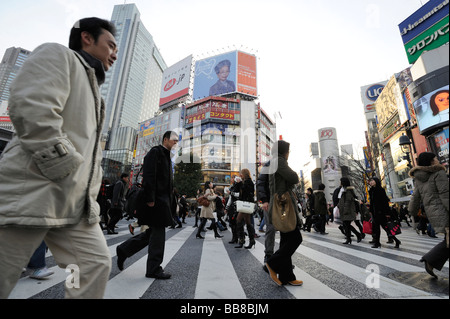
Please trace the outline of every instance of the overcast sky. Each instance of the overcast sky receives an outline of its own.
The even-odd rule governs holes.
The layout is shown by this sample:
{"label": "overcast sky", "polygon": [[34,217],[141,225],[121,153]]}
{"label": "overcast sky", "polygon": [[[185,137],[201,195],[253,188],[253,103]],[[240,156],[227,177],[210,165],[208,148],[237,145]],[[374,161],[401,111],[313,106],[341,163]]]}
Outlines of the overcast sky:
{"label": "overcast sky", "polygon": [[[356,149],[364,146],[364,131],[367,130],[360,93],[361,86],[387,80],[394,74],[409,66],[400,35],[398,25],[428,0],[228,0],[224,1],[206,0],[137,0],[125,2],[136,4],[141,14],[141,19],[154,40],[168,66],[173,64],[191,54],[200,58],[237,49],[254,54],[258,57],[257,65],[258,90],[260,105],[274,120],[274,113],[280,112],[282,118],[277,118],[277,133],[291,144],[290,166],[299,171],[308,159],[310,142],[318,142],[318,129],[325,127],[336,127],[340,145],[353,144]],[[125,1],[101,0],[0,0],[0,58],[7,48],[15,46],[30,50],[45,42],[55,42],[67,45],[70,29],[77,19],[94,16],[110,20],[114,5]]]}

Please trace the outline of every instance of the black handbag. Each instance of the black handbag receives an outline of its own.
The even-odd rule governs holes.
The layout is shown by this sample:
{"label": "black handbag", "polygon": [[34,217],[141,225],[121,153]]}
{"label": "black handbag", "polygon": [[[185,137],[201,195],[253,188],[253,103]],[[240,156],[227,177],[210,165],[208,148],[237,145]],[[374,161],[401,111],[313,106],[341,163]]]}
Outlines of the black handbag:
{"label": "black handbag", "polygon": [[401,234],[401,228],[400,223],[396,220],[392,221],[388,221],[386,226],[386,230],[387,230],[389,234],[393,236]]}

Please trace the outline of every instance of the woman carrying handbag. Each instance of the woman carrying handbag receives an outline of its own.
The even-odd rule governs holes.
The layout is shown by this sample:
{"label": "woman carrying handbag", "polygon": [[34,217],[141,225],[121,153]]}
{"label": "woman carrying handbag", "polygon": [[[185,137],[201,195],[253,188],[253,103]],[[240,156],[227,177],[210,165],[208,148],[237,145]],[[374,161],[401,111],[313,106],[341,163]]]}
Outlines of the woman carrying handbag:
{"label": "woman carrying handbag", "polygon": [[[236,222],[237,224],[237,232],[239,243],[235,248],[241,248],[244,246],[245,240],[244,226],[246,224],[249,238],[249,245],[243,248],[249,249],[255,246],[255,232],[254,227],[251,222],[251,218],[254,211],[254,207],[251,211],[245,212],[241,211],[237,207],[238,213]],[[243,181],[243,184],[239,198],[239,200],[248,203],[255,203],[254,197],[255,187],[250,175],[250,171],[245,168],[241,170],[240,175]]]}
{"label": "woman carrying handbag", "polygon": [[[304,284],[301,280],[297,280],[295,274],[293,273],[292,256],[300,245],[302,241],[302,236],[300,232],[300,228],[301,222],[298,216],[298,206],[293,202],[291,206],[294,208],[295,217],[297,222],[294,226],[293,230],[285,232],[280,231],[280,243],[279,248],[271,257],[267,259],[266,264],[271,279],[279,286],[286,284],[297,286]],[[271,198],[269,206],[269,217],[271,224],[273,219],[274,204],[276,195],[289,193],[289,200],[293,201],[295,197],[292,191],[293,186],[297,184],[299,180],[297,173],[291,169],[288,165],[289,150],[290,144],[285,141],[281,140],[274,145],[271,163],[271,171],[275,171],[269,175],[269,183]],[[278,230],[274,223],[274,227]]]}
{"label": "woman carrying handbag", "polygon": [[220,238],[224,237],[219,234],[217,230],[217,227],[213,213],[215,209],[215,200],[217,196],[214,192],[213,187],[213,183],[209,181],[205,183],[205,189],[204,196],[209,202],[209,206],[203,205],[202,206],[200,214],[201,222],[196,235],[196,238],[203,239],[205,238],[201,236],[201,232],[203,231],[207,221],[209,218],[211,221],[211,228],[214,230],[215,238]]}
{"label": "woman carrying handbag", "polygon": [[[387,225],[390,219],[391,215],[391,210],[389,206],[389,200],[384,189],[381,185],[381,181],[376,177],[369,178],[370,191],[369,189],[370,203],[370,211],[373,217],[373,227],[372,231],[373,235],[373,244],[372,248],[381,248],[380,238],[381,234],[380,225],[385,230],[387,230]],[[395,248],[399,248],[401,242],[397,239],[395,235],[391,235],[388,233],[389,241],[390,243],[392,238],[396,242]]]}

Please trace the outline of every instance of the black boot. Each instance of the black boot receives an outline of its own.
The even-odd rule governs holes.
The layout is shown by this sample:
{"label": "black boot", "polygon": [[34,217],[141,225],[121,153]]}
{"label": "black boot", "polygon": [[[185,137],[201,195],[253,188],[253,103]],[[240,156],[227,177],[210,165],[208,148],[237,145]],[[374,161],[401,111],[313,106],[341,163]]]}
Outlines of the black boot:
{"label": "black boot", "polygon": [[235,248],[242,248],[244,246],[245,240],[241,239],[239,239],[239,243],[238,246],[233,247]]}
{"label": "black boot", "polygon": [[219,234],[217,230],[217,226],[215,221],[213,221],[211,227],[213,228],[215,236],[215,238],[222,238],[223,236]]}
{"label": "black boot", "polygon": [[401,241],[394,236],[393,237],[393,238],[395,242],[396,243],[395,248],[399,248],[401,243]]}
{"label": "black boot", "polygon": [[249,245],[244,247],[247,249],[251,249],[249,248],[255,247],[256,244],[255,239],[255,231],[253,225],[249,224],[251,225],[247,225],[247,229],[249,237]]}
{"label": "black boot", "polygon": [[201,232],[206,224],[206,219],[202,219],[199,227],[198,228],[196,236],[196,238],[203,239],[205,238],[201,236]]}

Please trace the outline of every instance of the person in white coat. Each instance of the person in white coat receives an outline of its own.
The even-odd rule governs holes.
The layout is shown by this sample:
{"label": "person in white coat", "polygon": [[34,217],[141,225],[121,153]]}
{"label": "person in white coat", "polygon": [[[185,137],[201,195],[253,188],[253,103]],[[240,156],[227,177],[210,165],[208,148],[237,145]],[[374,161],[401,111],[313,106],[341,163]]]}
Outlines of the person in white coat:
{"label": "person in white coat", "polygon": [[15,134],[3,153],[0,164],[0,298],[7,298],[20,276],[22,270],[38,246],[45,240],[59,267],[73,271],[71,280],[66,281],[65,298],[102,298],[111,268],[111,259],[107,245],[99,224],[99,206],[96,200],[102,177],[100,136],[104,120],[105,108],[99,89],[105,78],[105,73],[117,59],[117,50],[114,25],[108,21],[96,18],[86,18],[77,22],[71,31],[68,48],[58,44],[48,43],[37,47],[23,65],[11,87],[9,103],[10,117],[15,129]]}

